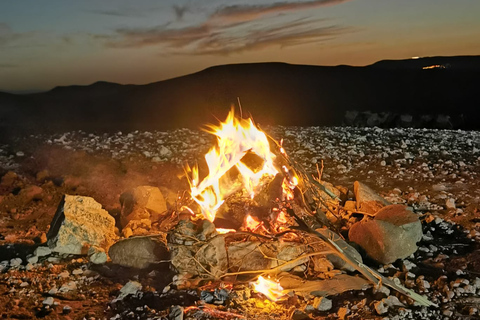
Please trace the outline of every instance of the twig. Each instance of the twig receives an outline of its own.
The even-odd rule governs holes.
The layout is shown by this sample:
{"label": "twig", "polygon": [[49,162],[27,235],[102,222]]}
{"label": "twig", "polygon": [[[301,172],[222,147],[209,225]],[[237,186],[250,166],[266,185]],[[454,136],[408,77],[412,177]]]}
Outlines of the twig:
{"label": "twig", "polygon": [[246,274],[269,274],[276,273],[290,264],[293,264],[299,261],[312,256],[329,254],[330,253],[334,253],[333,251],[327,250],[328,251],[314,252],[300,256],[293,260],[287,262],[283,264],[270,269],[252,270],[235,272],[227,273],[221,276],[222,277],[232,276]]}

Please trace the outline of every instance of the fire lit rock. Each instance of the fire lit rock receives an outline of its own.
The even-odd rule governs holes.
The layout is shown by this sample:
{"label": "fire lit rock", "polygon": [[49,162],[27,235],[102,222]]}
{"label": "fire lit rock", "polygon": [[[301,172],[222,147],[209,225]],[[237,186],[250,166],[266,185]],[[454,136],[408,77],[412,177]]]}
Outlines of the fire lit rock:
{"label": "fire lit rock", "polygon": [[122,194],[120,198],[121,205],[122,207],[120,220],[122,227],[126,227],[131,220],[136,220],[149,219],[153,222],[159,219],[160,216],[167,211],[167,208],[165,200],[159,188],[150,186],[139,186]]}
{"label": "fire lit rock", "polygon": [[58,207],[57,211],[51,223],[49,231],[47,235],[49,248],[56,252],[71,254],[87,254],[87,251],[90,246],[96,246],[107,249],[117,237],[115,234],[115,221],[102,206],[91,197],[65,195]]}
{"label": "fire lit rock", "polygon": [[366,251],[369,256],[378,261],[385,264],[391,263],[398,259],[406,258],[417,250],[417,243],[422,237],[422,230],[421,223],[415,214],[407,210],[405,206],[401,205],[391,205],[384,208],[378,212],[373,220],[359,222],[353,225],[349,232],[349,239],[362,247]]}
{"label": "fire lit rock", "polygon": [[147,268],[150,264],[157,263],[160,261],[169,259],[169,253],[165,244],[160,239],[153,237],[135,237],[132,238],[121,240],[110,247],[109,255],[113,263],[126,267],[131,267],[141,269]]}
{"label": "fire lit rock", "polygon": [[380,196],[374,191],[366,185],[358,181],[354,181],[354,190],[357,206],[356,206],[359,211],[364,212],[371,214],[375,214],[375,213],[385,206],[390,204],[389,202]]}

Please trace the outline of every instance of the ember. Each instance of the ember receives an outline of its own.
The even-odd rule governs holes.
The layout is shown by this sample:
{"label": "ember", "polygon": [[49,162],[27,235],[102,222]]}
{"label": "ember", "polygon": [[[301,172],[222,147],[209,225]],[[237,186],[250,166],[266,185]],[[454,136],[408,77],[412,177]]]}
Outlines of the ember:
{"label": "ember", "polygon": [[256,282],[252,283],[256,292],[259,292],[265,295],[269,300],[274,301],[278,301],[281,297],[285,295],[285,290],[281,287],[280,283],[269,279],[265,279],[264,277],[260,276],[259,276]]}

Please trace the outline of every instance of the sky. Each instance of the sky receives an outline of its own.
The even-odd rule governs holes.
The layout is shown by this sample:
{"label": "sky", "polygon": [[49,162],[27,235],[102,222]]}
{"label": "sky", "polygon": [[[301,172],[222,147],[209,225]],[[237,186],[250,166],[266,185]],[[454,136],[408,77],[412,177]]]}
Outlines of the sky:
{"label": "sky", "polygon": [[17,92],[48,90],[56,86],[75,85],[87,85],[101,80],[125,84],[144,84],[193,73],[214,65],[271,61],[315,65],[367,65],[383,59],[405,59],[418,56],[480,55],[480,0],[474,0],[291,0],[270,1],[264,0],[247,1],[223,0],[101,0],[0,0],[0,91]]}

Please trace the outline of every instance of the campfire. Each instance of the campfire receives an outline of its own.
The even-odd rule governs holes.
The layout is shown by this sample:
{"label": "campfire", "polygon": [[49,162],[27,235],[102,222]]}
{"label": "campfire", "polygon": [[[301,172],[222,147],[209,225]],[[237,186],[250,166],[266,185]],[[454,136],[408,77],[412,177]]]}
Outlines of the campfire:
{"label": "campfire", "polygon": [[[216,126],[209,126],[207,131],[216,137],[216,144],[205,154],[205,162],[186,167],[185,171],[190,189],[178,195],[173,204],[167,207],[158,188],[139,187],[122,195],[120,222],[124,239],[119,241],[113,231],[104,232],[104,237],[96,237],[86,234],[76,243],[75,254],[86,254],[103,264],[109,256],[113,263],[128,267],[145,268],[154,263],[167,263],[175,273],[171,286],[177,290],[198,290],[199,300],[180,312],[206,312],[215,315],[226,311],[220,307],[228,301],[243,301],[252,297],[252,290],[256,299],[269,301],[280,306],[295,297],[325,297],[372,287],[379,291],[384,286],[395,290],[406,299],[423,306],[433,306],[432,302],[404,286],[393,278],[386,277],[364,263],[360,254],[349,241],[353,241],[365,250],[370,257],[384,264],[410,256],[416,249],[415,243],[422,234],[420,222],[415,214],[398,205],[391,205],[363,184],[355,183],[356,205],[348,207],[339,190],[322,180],[320,169],[315,176],[309,174],[285,152],[281,140],[277,141],[258,128],[252,119],[237,117],[232,109],[226,120]],[[48,235],[50,247],[55,251],[68,253],[72,246],[73,231],[82,230],[83,225],[96,220],[95,228],[102,224],[113,230],[114,220],[99,205],[81,197],[65,196],[53,221]],[[394,243],[376,239],[382,232],[395,234],[396,238]],[[361,221],[354,220],[352,215],[362,216]],[[88,215],[94,209],[94,219]],[[347,229],[345,221],[351,221]]]}

